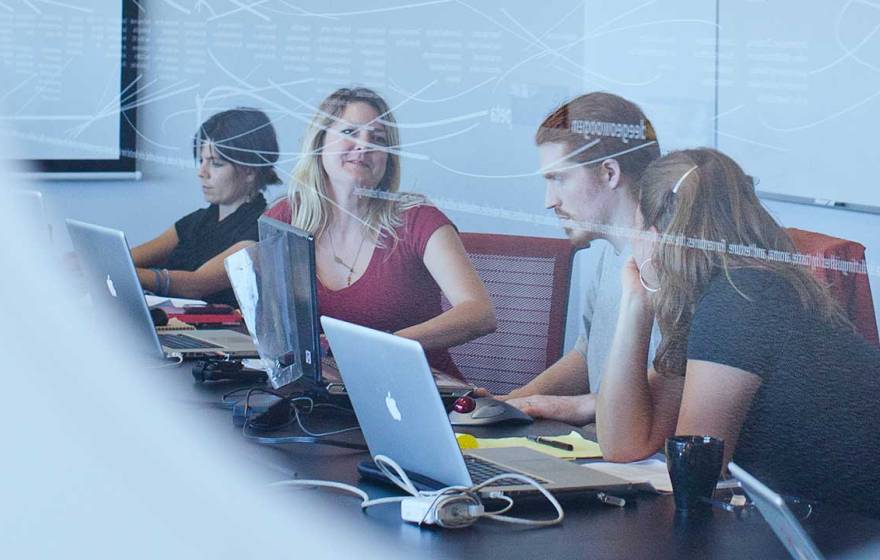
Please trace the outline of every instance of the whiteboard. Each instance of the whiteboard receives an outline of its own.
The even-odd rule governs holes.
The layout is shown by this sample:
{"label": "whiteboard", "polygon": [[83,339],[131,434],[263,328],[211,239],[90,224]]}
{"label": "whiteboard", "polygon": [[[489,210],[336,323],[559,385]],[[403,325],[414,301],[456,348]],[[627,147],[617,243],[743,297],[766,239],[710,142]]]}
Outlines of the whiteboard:
{"label": "whiteboard", "polygon": [[[70,170],[87,161],[110,163],[131,155],[144,168],[192,167],[190,135],[207,115],[237,105],[259,106],[271,115],[284,148],[279,167],[284,173],[296,162],[298,140],[317,103],[336,87],[357,84],[374,87],[393,104],[406,145],[403,188],[469,203],[532,211],[542,206],[543,194],[532,137],[540,120],[560,102],[586,91],[605,90],[639,102],[656,127],[662,150],[709,145],[729,153],[759,180],[758,190],[822,203],[839,202],[880,208],[880,187],[873,185],[874,137],[880,106],[880,1],[829,0],[804,5],[794,0],[601,0],[487,3],[441,0],[259,2],[258,6],[231,0],[155,2],[109,0],[53,1],[3,3],[12,11],[0,9],[0,71],[5,78],[0,85],[0,134],[14,134],[30,159],[66,162]],[[119,48],[122,8],[134,10],[139,19],[130,34],[140,42],[131,53]],[[138,107],[143,125],[131,128],[131,151],[126,147],[124,115],[118,109]],[[559,229],[548,223],[539,223],[546,235]],[[507,229],[493,220],[475,225]]]}
{"label": "whiteboard", "polygon": [[123,38],[125,28],[135,30],[127,18],[134,14],[135,5],[121,0],[78,0],[4,3],[0,21],[0,106],[0,134],[13,138],[22,157],[28,162],[37,162],[42,170],[59,172],[80,171],[125,171],[134,169],[134,160],[128,152],[134,148],[133,132],[127,132],[125,118],[133,119],[136,96],[125,78],[133,66],[126,64],[126,49],[131,45]]}
{"label": "whiteboard", "polygon": [[586,0],[585,56],[585,91],[609,91],[638,103],[654,125],[662,151],[713,145],[715,124],[715,81],[716,3],[703,0],[680,0],[661,2],[646,2],[642,0]]}
{"label": "whiteboard", "polygon": [[807,4],[793,0],[777,1],[745,1],[719,2],[718,89],[717,146],[738,161],[758,181],[757,190],[826,205],[844,204],[880,207],[880,185],[876,180],[878,160],[877,141],[880,117],[880,3],[869,1],[822,0]]}

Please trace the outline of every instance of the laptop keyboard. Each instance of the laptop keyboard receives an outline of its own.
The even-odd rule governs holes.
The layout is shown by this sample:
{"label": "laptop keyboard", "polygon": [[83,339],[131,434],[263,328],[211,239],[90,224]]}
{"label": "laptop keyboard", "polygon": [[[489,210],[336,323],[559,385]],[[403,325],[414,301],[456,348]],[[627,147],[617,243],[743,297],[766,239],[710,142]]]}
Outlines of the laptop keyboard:
{"label": "laptop keyboard", "polygon": [[160,343],[167,348],[176,349],[203,349],[218,348],[218,346],[193,337],[181,334],[159,334]]}
{"label": "laptop keyboard", "polygon": [[[474,484],[480,484],[495,476],[516,472],[505,468],[477,457],[469,455],[464,455],[465,463]],[[526,484],[518,480],[510,479],[505,479],[493,483],[492,486],[514,486]],[[546,484],[547,481],[534,476],[529,476],[538,482]]]}

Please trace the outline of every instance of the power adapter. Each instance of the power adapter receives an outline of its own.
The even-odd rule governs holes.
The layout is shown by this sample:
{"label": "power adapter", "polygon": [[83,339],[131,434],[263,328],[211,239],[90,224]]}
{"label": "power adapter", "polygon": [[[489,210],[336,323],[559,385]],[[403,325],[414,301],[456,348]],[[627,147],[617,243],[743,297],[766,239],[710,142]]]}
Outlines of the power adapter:
{"label": "power adapter", "polygon": [[445,528],[457,528],[469,526],[477,521],[484,512],[484,508],[479,499],[472,495],[457,493],[455,494],[428,496],[415,496],[403,498],[401,502],[401,516],[404,521],[421,525],[435,525]]}

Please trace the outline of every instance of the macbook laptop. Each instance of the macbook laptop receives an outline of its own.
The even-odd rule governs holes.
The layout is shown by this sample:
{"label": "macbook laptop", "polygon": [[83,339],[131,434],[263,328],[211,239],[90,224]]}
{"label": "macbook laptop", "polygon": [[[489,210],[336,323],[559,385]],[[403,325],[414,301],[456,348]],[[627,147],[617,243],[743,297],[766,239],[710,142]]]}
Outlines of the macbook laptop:
{"label": "macbook laptop", "polygon": [[146,354],[161,357],[181,356],[185,359],[222,356],[235,357],[257,357],[256,349],[249,336],[232,330],[166,330],[161,333],[157,332],[150,315],[149,309],[132,260],[128,244],[122,231],[68,219],[67,228],[85,274],[89,292],[99,316],[110,318],[131,326],[135,335],[135,343],[140,345]]}
{"label": "macbook laptop", "polygon": [[731,461],[727,466],[731,474],[735,477],[792,557],[799,560],[820,560],[824,558],[803,528],[801,524],[786,504],[785,500],[743,469]]}
{"label": "macbook laptop", "polygon": [[[300,376],[332,395],[346,395],[346,387],[340,376],[333,357],[325,357],[321,347],[318,307],[314,236],[303,230],[264,215],[258,221],[260,242],[283,235],[284,243],[270,245],[277,250],[279,246],[284,254],[260,255],[261,266],[265,268],[268,263],[272,263],[274,275],[287,279],[285,283],[262,283],[261,289],[284,289],[284,294],[274,294],[272,301],[284,302],[282,313],[290,314],[283,320],[277,320],[272,323],[294,332],[288,334],[289,345],[298,355],[294,357]],[[474,387],[457,378],[437,370],[431,370],[436,385],[444,397],[457,397],[470,393]],[[261,299],[266,299],[266,294],[261,294]]]}
{"label": "macbook laptop", "polygon": [[[415,341],[323,316],[321,322],[328,338],[371,455],[387,455],[424,485],[436,489],[454,485],[469,487],[498,474],[514,472],[531,477],[553,493],[602,491],[630,493],[634,487],[627,481],[526,448],[460,449],[433,379],[422,347]],[[508,483],[502,481],[482,491],[486,493],[500,491],[508,495],[537,492],[534,487],[513,480]]]}

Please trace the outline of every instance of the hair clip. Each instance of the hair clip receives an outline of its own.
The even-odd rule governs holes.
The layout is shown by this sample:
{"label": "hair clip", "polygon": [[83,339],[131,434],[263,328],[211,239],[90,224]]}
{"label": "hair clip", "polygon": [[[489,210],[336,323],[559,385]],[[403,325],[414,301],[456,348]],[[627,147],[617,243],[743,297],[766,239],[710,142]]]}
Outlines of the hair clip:
{"label": "hair clip", "polygon": [[682,176],[677,182],[672,189],[672,194],[677,194],[677,192],[683,182],[688,176],[688,175],[699,167],[695,165],[685,172]]}

